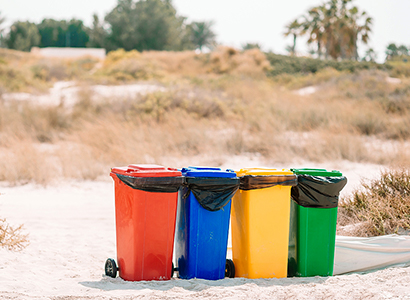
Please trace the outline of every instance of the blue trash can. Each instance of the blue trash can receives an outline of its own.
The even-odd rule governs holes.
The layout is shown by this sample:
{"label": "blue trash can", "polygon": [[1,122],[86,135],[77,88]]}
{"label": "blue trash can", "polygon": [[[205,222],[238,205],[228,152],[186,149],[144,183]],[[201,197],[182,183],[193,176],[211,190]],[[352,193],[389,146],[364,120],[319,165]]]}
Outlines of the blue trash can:
{"label": "blue trash can", "polygon": [[226,260],[231,204],[231,199],[239,187],[239,179],[234,171],[230,170],[223,171],[219,168],[188,167],[182,169],[182,174],[185,178],[185,185],[179,191],[176,226],[175,256],[177,264],[178,276],[183,279],[198,278],[212,280],[222,279],[226,276],[234,278],[234,266],[232,260]]}

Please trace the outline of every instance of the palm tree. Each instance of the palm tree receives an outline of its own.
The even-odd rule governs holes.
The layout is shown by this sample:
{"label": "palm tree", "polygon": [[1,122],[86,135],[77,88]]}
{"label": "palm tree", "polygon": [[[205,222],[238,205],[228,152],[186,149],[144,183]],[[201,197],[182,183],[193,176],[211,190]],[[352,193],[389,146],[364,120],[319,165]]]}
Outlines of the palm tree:
{"label": "palm tree", "polygon": [[316,42],[318,59],[322,57],[322,50],[323,44],[325,40],[325,26],[324,22],[325,18],[325,6],[319,6],[313,8],[308,11],[308,15],[304,19],[303,25],[304,31],[309,34],[308,44]]}
{"label": "palm tree", "polygon": [[215,39],[216,35],[215,34],[212,30],[213,23],[214,22],[211,21],[207,22],[192,22],[189,26],[190,33],[190,37],[191,41],[194,45],[197,48],[201,51],[204,46],[211,48],[213,47],[215,43]]}
{"label": "palm tree", "polygon": [[307,15],[303,17],[304,21],[301,24],[296,20],[287,25],[285,36],[292,34],[294,35],[294,50],[297,36],[307,34],[309,35],[308,44],[315,42],[317,43],[317,54],[320,59],[323,46],[325,49],[325,58],[342,59],[353,59],[358,60],[357,42],[360,41],[366,44],[369,40],[369,35],[371,31],[372,18],[368,16],[366,12],[360,12],[356,6],[351,7],[352,0],[331,0],[320,6],[314,7],[308,11]]}
{"label": "palm tree", "polygon": [[335,52],[335,47],[336,43],[335,34],[334,34],[337,29],[336,24],[335,24],[338,18],[337,15],[337,0],[330,0],[329,3],[325,4],[322,8],[324,16],[323,23],[324,23],[326,46],[325,59],[329,58],[329,56],[335,58],[336,53]]}
{"label": "palm tree", "polygon": [[[358,8],[355,6],[349,10],[350,16],[349,14],[350,25],[351,29],[350,30],[351,40],[350,45],[352,48],[354,60],[358,60],[359,56],[358,55],[358,50],[357,43],[360,39],[364,44],[367,44],[369,40],[369,35],[371,31],[371,26],[373,22],[373,19],[367,15],[364,11],[360,13]],[[361,19],[364,19],[364,23],[360,26],[359,23]]]}
{"label": "palm tree", "polygon": [[295,55],[296,53],[296,40],[298,35],[302,35],[303,33],[303,27],[301,23],[296,19],[288,24],[286,27],[286,32],[283,34],[286,36],[292,35],[293,37],[293,45],[287,48],[292,55]]}

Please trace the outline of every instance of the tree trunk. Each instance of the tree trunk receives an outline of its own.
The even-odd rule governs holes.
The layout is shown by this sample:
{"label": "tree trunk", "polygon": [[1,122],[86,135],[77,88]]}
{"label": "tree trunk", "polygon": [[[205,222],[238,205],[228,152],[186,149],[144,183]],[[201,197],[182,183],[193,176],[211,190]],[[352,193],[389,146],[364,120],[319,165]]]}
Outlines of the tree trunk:
{"label": "tree trunk", "polygon": [[346,57],[345,45],[344,45],[342,37],[339,37],[339,41],[340,53],[340,57],[341,57],[343,61],[344,59],[345,61]]}
{"label": "tree trunk", "polygon": [[354,41],[353,47],[354,47],[353,51],[355,60],[358,61],[359,59],[358,51],[357,46],[357,34],[356,32],[354,36],[354,40],[353,43]]}
{"label": "tree trunk", "polygon": [[327,39],[326,42],[326,46],[325,59],[329,59],[329,57],[331,54],[331,48],[330,50],[332,43],[332,31],[330,27],[331,26],[329,26],[326,31],[326,35]]}

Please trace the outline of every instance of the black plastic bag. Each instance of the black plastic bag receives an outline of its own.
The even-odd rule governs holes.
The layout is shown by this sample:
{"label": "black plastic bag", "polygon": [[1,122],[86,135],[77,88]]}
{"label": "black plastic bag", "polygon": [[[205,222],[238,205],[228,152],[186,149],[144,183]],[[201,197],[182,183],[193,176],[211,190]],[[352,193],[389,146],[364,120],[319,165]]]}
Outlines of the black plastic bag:
{"label": "black plastic bag", "polygon": [[184,177],[181,176],[177,177],[137,177],[129,176],[118,174],[115,175],[125,184],[131,187],[131,188],[149,192],[173,193],[178,191],[180,187],[184,182]]}
{"label": "black plastic bag", "polygon": [[205,209],[211,211],[217,211],[223,208],[231,199],[239,187],[239,178],[235,177],[231,178],[219,177],[185,177],[185,187],[187,188],[184,195],[184,199],[188,197],[191,191],[201,206]]}
{"label": "black plastic bag", "polygon": [[240,190],[249,190],[267,188],[272,187],[277,185],[288,186],[297,186],[297,179],[296,175],[246,175],[240,178]]}
{"label": "black plastic bag", "polygon": [[339,194],[346,184],[347,182],[347,178],[343,176],[339,177],[333,177],[315,176],[300,174],[302,175],[298,175],[298,185],[291,188],[291,198],[298,204],[304,207],[333,208],[338,206]]}

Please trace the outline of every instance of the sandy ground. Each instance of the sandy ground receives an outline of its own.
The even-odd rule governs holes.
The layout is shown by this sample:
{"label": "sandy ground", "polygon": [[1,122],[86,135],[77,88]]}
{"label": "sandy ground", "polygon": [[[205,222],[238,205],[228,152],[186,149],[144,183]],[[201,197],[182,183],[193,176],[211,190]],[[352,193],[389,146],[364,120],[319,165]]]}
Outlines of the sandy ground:
{"label": "sandy ground", "polygon": [[[169,281],[157,282],[126,282],[119,278],[114,279],[106,277],[103,269],[105,261],[108,257],[116,258],[113,182],[107,174],[107,180],[95,182],[65,182],[45,188],[36,186],[30,184],[16,187],[0,186],[0,212],[12,225],[24,223],[25,231],[29,233],[30,245],[21,252],[14,252],[0,248],[0,299],[189,299],[193,298],[206,299],[352,299],[410,299],[410,267],[398,268],[389,268],[364,274],[354,274],[329,277],[266,279],[255,280],[240,278],[211,281],[195,279],[185,280],[174,278]],[[381,166],[347,164],[342,170],[351,179],[345,193],[353,189],[361,175],[377,173]]]}
{"label": "sandy ground", "polygon": [[39,105],[45,105],[56,106],[63,104],[68,108],[72,107],[79,99],[79,93],[89,93],[92,100],[97,101],[115,99],[124,99],[133,98],[138,95],[143,95],[157,91],[162,91],[165,89],[159,85],[151,84],[141,84],[117,85],[109,86],[103,85],[79,86],[75,81],[59,81],[54,84],[52,88],[50,88],[48,93],[39,95],[35,95],[28,93],[3,93],[2,98],[7,101],[15,100],[16,101],[27,101]]}

